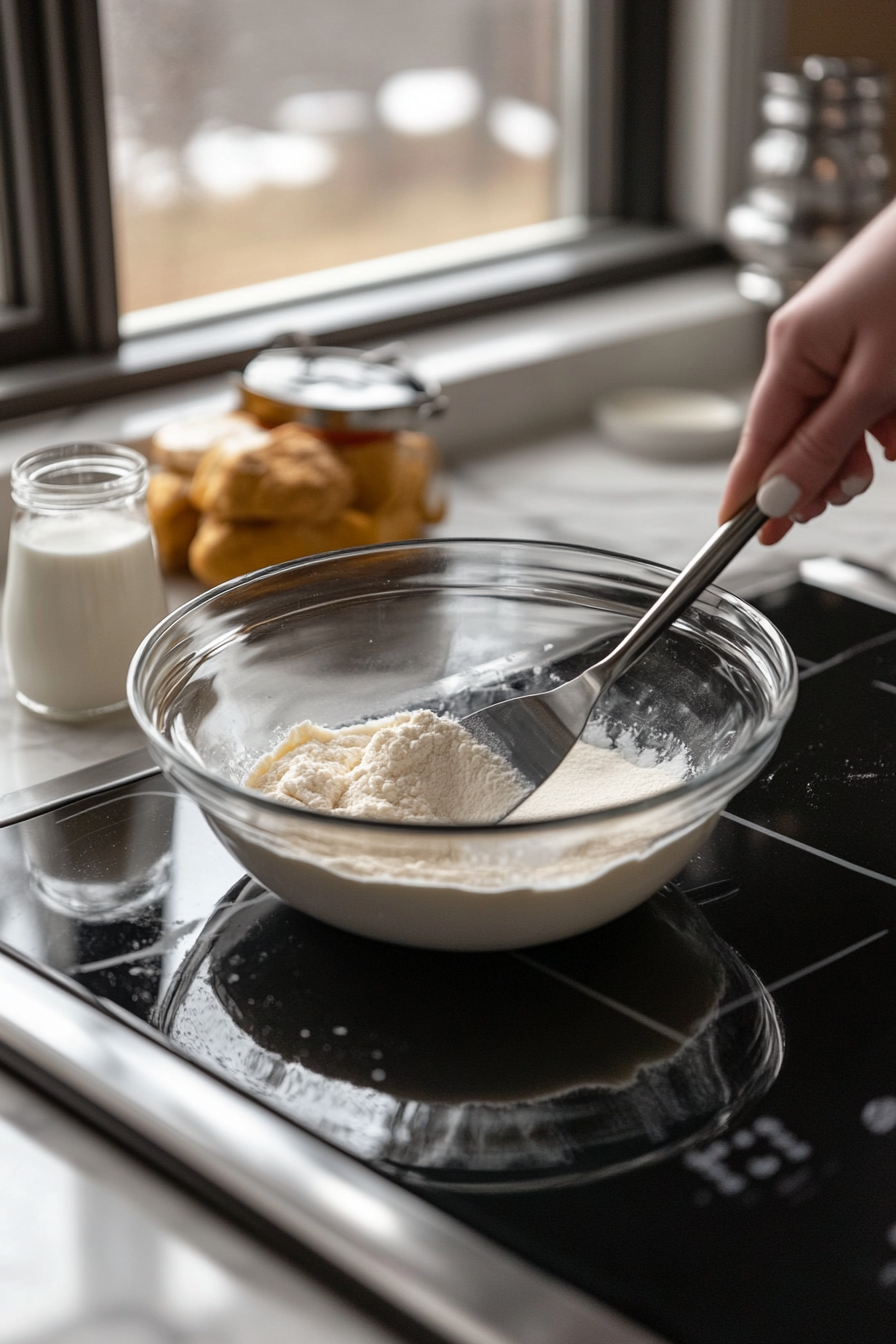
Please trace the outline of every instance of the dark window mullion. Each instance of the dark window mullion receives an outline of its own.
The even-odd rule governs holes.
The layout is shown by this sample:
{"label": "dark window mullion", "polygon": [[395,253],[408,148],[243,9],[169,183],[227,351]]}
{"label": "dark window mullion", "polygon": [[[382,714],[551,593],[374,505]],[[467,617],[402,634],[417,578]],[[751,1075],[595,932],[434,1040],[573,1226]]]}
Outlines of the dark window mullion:
{"label": "dark window mullion", "polygon": [[23,71],[14,54],[20,50],[16,7],[7,0],[0,2],[0,42],[2,46],[0,65],[0,105],[7,113],[0,118],[0,163],[2,167],[2,200],[0,204],[0,218],[2,224],[3,272],[3,300],[5,304],[23,308],[34,304],[39,292],[39,268],[35,263],[36,220],[34,209],[16,209],[23,181],[34,177],[23,108],[25,101]]}
{"label": "dark window mullion", "polygon": [[80,353],[109,351],[118,345],[118,318],[113,235],[99,23],[96,0],[43,0],[47,85],[58,210],[58,244],[61,256],[67,323],[71,348]]}
{"label": "dark window mullion", "polygon": [[587,62],[588,76],[586,122],[586,151],[584,159],[586,215],[598,220],[619,213],[618,166],[621,138],[616,132],[621,99],[619,61],[624,23],[625,0],[587,0]]}
{"label": "dark window mullion", "polygon": [[114,350],[118,343],[118,321],[97,0],[0,0],[0,152],[2,156],[2,223],[6,268],[6,292],[0,308],[0,365],[69,354],[97,354]]}
{"label": "dark window mullion", "polygon": [[667,162],[671,5],[670,0],[620,0],[616,60],[618,74],[616,156],[616,215],[623,219],[644,223],[661,224],[667,221]]}
{"label": "dark window mullion", "polygon": [[3,180],[3,241],[5,250],[6,294],[0,313],[0,360],[10,362],[60,352],[63,344],[56,265],[51,227],[51,196],[41,89],[41,30],[37,8],[21,0],[0,0],[0,121],[2,128]]}

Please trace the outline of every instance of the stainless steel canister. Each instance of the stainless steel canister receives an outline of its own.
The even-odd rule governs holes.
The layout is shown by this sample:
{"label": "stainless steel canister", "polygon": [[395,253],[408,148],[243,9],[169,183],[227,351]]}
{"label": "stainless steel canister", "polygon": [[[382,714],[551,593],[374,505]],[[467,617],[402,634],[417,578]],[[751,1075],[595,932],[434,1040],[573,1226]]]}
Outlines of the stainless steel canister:
{"label": "stainless steel canister", "polygon": [[765,128],[749,149],[749,189],[728,211],[725,228],[728,244],[743,264],[738,275],[738,287],[745,296],[774,308],[795,292],[885,204],[889,196],[890,165],[883,152],[881,134],[890,83],[887,73],[867,60],[808,57],[798,68],[765,71],[761,109]]}

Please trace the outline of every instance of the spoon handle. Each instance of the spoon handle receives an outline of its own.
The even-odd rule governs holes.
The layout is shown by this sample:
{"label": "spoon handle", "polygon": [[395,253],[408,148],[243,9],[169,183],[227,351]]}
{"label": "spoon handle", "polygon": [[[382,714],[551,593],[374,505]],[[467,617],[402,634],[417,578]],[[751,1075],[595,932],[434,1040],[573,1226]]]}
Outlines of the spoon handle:
{"label": "spoon handle", "polygon": [[648,648],[717,576],[768,518],[752,500],[733,517],[721,526],[601,664],[605,673],[604,688],[612,683],[640,657]]}

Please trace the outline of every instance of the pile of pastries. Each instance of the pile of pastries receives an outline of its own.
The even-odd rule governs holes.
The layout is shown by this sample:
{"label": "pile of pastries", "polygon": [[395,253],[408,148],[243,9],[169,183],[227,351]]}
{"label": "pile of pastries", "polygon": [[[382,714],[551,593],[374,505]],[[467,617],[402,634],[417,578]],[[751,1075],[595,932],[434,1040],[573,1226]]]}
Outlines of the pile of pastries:
{"label": "pile of pastries", "polygon": [[188,568],[200,582],[213,585],[269,565],[325,551],[419,537],[426,523],[438,520],[443,509],[431,502],[431,483],[437,460],[434,444],[428,436],[412,430],[359,434],[338,442],[294,422],[269,428],[246,410],[224,414],[199,416],[170,423],[155,433],[150,450],[155,469],[149,483],[148,506],[162,565],[169,573]]}

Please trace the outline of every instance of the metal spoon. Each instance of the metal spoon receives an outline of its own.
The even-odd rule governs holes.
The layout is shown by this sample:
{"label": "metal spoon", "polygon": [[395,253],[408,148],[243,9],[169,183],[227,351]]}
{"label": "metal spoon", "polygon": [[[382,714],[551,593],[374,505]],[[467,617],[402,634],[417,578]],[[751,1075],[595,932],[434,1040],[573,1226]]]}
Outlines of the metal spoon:
{"label": "metal spoon", "polygon": [[553,690],[500,701],[459,720],[476,739],[503,758],[515,769],[523,782],[515,804],[499,816],[481,819],[491,825],[504,819],[557,768],[579,738],[598,698],[636,661],[712,581],[768,519],[752,500],[732,519],[723,524],[607,657]]}

